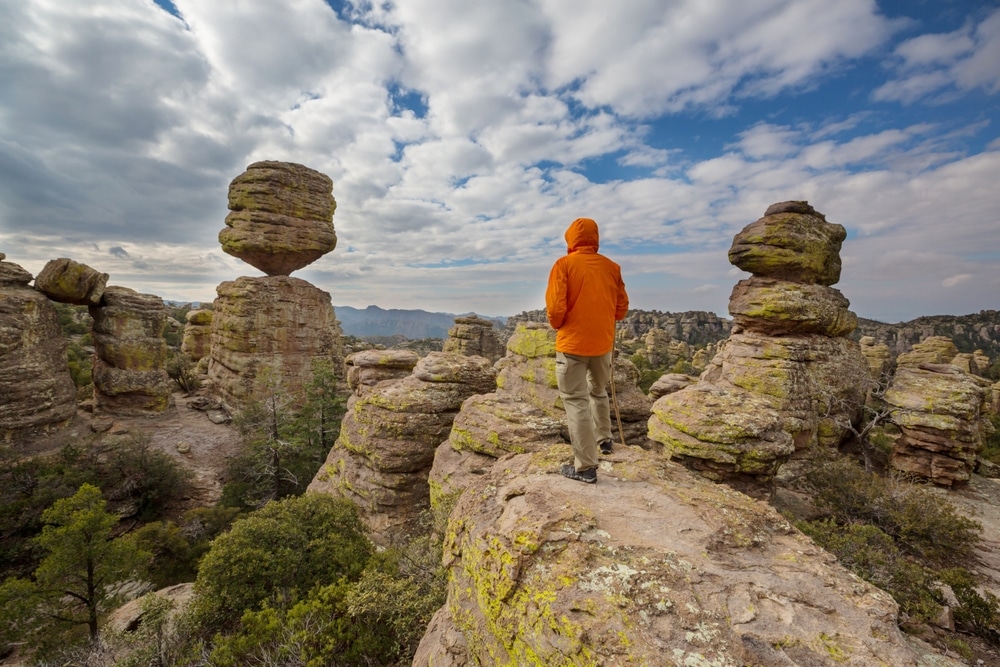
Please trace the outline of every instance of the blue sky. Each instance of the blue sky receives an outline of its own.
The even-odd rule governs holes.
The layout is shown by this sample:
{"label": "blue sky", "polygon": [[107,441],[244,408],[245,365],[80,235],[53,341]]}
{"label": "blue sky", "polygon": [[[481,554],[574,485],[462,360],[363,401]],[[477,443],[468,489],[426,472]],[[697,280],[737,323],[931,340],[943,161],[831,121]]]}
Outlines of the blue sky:
{"label": "blue sky", "polygon": [[593,217],[601,226],[603,251],[621,264],[633,307],[666,311],[707,310],[726,315],[730,290],[745,274],[727,263],[733,236],[774,202],[802,198],[848,230],[840,289],[860,316],[889,321],[1000,308],[1000,0],[625,0],[613,6],[596,0],[405,0],[383,3],[240,0],[25,0],[0,3],[0,251],[35,274],[54,257],[70,257],[110,274],[110,283],[175,300],[211,301],[220,282],[259,272],[222,252],[216,237],[225,224],[227,184],[252,162],[265,159],[296,161],[328,174],[335,181],[337,249],[296,274],[331,293],[334,304],[504,315],[541,307],[550,264],[566,250],[561,234],[575,217]]}

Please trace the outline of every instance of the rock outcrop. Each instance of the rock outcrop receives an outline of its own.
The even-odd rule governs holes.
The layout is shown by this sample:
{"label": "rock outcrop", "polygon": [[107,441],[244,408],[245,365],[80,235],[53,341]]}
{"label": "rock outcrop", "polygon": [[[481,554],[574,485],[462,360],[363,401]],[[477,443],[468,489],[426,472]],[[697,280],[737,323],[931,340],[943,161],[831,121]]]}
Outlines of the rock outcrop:
{"label": "rock outcrop", "polygon": [[862,336],[859,341],[860,348],[869,366],[870,374],[873,380],[877,382],[885,378],[891,369],[892,363],[892,356],[889,347],[883,343],[877,343],[874,337],[868,336]]}
{"label": "rock outcrop", "polygon": [[384,380],[372,386],[357,382],[342,422],[340,436],[308,489],[345,497],[356,503],[376,542],[383,544],[419,531],[418,517],[429,505],[428,476],[437,446],[447,438],[458,410],[468,397],[490,391],[495,385],[494,372],[486,358],[434,351],[418,361],[411,375],[401,379]]}
{"label": "rock outcrop", "polygon": [[411,374],[419,359],[419,355],[411,350],[380,350],[370,349],[349,354],[345,359],[345,365],[348,385],[351,391],[360,395],[368,388],[376,386],[380,382],[384,380],[405,378]]}
{"label": "rock outcrop", "polygon": [[35,279],[35,287],[54,301],[78,305],[99,305],[107,285],[108,274],[99,272],[86,265],[67,258],[60,258],[49,261]]}
{"label": "rock outcrop", "polygon": [[457,353],[469,356],[481,356],[495,363],[503,354],[503,349],[495,332],[493,322],[473,314],[455,318],[455,326],[449,330],[448,336],[443,345],[443,351]]}
{"label": "rock outcrop", "polygon": [[841,264],[838,250],[847,233],[841,225],[832,224],[805,202],[785,202],[771,206],[763,217],[737,233],[729,254],[730,261],[753,276],[736,284],[729,304],[735,320],[732,334],[696,384],[657,399],[649,423],[649,437],[663,444],[665,453],[716,481],[724,481],[754,496],[767,495],[777,470],[791,458],[809,459],[813,446],[836,446],[844,438],[865,397],[870,368],[856,343],[845,337],[857,323],[847,301],[832,285],[839,280]]}
{"label": "rock outcrop", "polygon": [[[570,451],[561,434],[565,428],[565,416],[555,377],[555,330],[543,323],[523,322],[517,325],[507,344],[507,355],[496,363],[497,375],[495,392],[471,397],[463,405],[445,442],[437,449],[430,475],[431,501],[435,507],[445,507],[457,497],[470,482],[506,454],[540,451],[555,445],[564,445],[567,456]],[[637,371],[631,362],[617,358],[614,370],[615,390],[626,443],[645,447],[650,445],[645,433],[651,401],[636,386]],[[612,431],[616,441],[620,439],[615,414],[612,409]]]}
{"label": "rock outcrop", "polygon": [[472,480],[451,514],[445,541],[444,563],[449,573],[446,605],[436,614],[417,651],[413,666],[455,667],[477,665],[651,665],[743,666],[825,665],[914,667],[934,665],[956,667],[962,663],[912,647],[896,625],[898,607],[889,595],[850,574],[766,504],[699,478],[654,453],[628,447],[602,463],[599,484],[587,487],[556,474],[562,450],[554,449],[508,456]]}
{"label": "rock outcrop", "polygon": [[76,414],[76,390],[68,369],[66,340],[59,325],[55,307],[43,294],[29,286],[33,276],[16,263],[3,261],[6,256],[0,252],[0,398],[0,440],[9,442],[16,438],[64,424]]}
{"label": "rock outcrop", "polygon": [[211,328],[213,316],[213,311],[208,309],[194,309],[187,312],[181,347],[181,351],[192,360],[196,362],[209,356],[211,349]]}
{"label": "rock outcrop", "polygon": [[951,363],[958,351],[948,337],[932,337],[913,346],[912,351],[898,356],[896,372],[885,395],[885,401],[892,409],[892,417],[902,434],[895,442],[891,460],[892,467],[922,477],[942,486],[962,485],[968,482],[976,464],[976,456],[993,427],[988,419],[992,392],[990,383]]}
{"label": "rock outcrop", "polygon": [[227,227],[220,232],[219,240],[225,252],[243,260],[270,276],[286,275],[306,266],[335,248],[337,240],[332,221],[336,203],[332,195],[333,181],[324,174],[299,164],[273,161],[264,161],[251,164],[244,173],[234,179],[229,187],[229,207],[231,212],[225,220]]}
{"label": "rock outcrop", "polygon": [[284,391],[296,402],[304,399],[304,387],[311,379],[314,360],[329,360],[338,372],[342,372],[341,334],[329,294],[305,281],[289,276],[270,276],[257,278],[243,277],[219,285],[214,303],[211,330],[211,355],[208,367],[208,377],[214,395],[231,409],[241,408],[252,394],[257,375],[265,367],[272,369],[279,377]]}
{"label": "rock outcrop", "polygon": [[165,368],[167,346],[163,334],[168,314],[162,299],[156,295],[142,294],[125,287],[108,286],[99,306],[91,305],[88,309],[93,320],[92,330],[95,350],[92,373],[94,385],[95,413],[102,412],[114,415],[138,415],[161,412],[172,405],[172,385]]}

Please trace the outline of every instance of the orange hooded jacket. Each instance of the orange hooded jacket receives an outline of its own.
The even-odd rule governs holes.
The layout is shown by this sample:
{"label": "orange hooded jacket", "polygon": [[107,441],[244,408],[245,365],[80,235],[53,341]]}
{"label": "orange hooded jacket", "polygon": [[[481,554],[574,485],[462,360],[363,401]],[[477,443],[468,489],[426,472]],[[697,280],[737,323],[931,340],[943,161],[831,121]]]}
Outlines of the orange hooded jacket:
{"label": "orange hooded jacket", "polygon": [[566,232],[567,254],[556,261],[551,270],[546,291],[546,309],[550,325],[557,330],[556,350],[568,354],[583,356],[598,356],[611,352],[614,346],[615,321],[625,318],[629,303],[619,265],[597,252],[599,245],[599,234],[596,222],[588,218],[578,218],[571,223]]}

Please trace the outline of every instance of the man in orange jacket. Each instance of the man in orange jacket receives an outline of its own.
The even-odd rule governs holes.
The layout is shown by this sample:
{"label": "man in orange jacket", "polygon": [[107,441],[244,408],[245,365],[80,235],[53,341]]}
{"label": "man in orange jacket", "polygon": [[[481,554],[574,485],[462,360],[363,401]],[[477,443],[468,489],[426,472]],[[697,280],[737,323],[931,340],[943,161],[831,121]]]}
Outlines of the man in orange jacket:
{"label": "man in orange jacket", "polygon": [[610,454],[612,450],[611,422],[607,386],[611,376],[616,321],[624,319],[628,308],[628,299],[619,265],[597,252],[599,245],[599,234],[596,222],[588,218],[578,218],[571,223],[565,234],[567,254],[556,261],[550,273],[546,291],[546,307],[549,323],[556,331],[556,378],[566,413],[574,463],[562,466],[561,473],[566,477],[588,483],[596,483],[599,445],[602,453]]}

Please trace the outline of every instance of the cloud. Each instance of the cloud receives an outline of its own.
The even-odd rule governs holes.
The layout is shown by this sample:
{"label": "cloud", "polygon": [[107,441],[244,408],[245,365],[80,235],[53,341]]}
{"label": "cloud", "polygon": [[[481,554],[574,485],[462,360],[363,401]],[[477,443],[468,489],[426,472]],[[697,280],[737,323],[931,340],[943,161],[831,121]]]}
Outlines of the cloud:
{"label": "cloud", "polygon": [[125,258],[129,257],[129,253],[125,249],[120,246],[115,246],[108,249],[109,254],[116,257]]}

